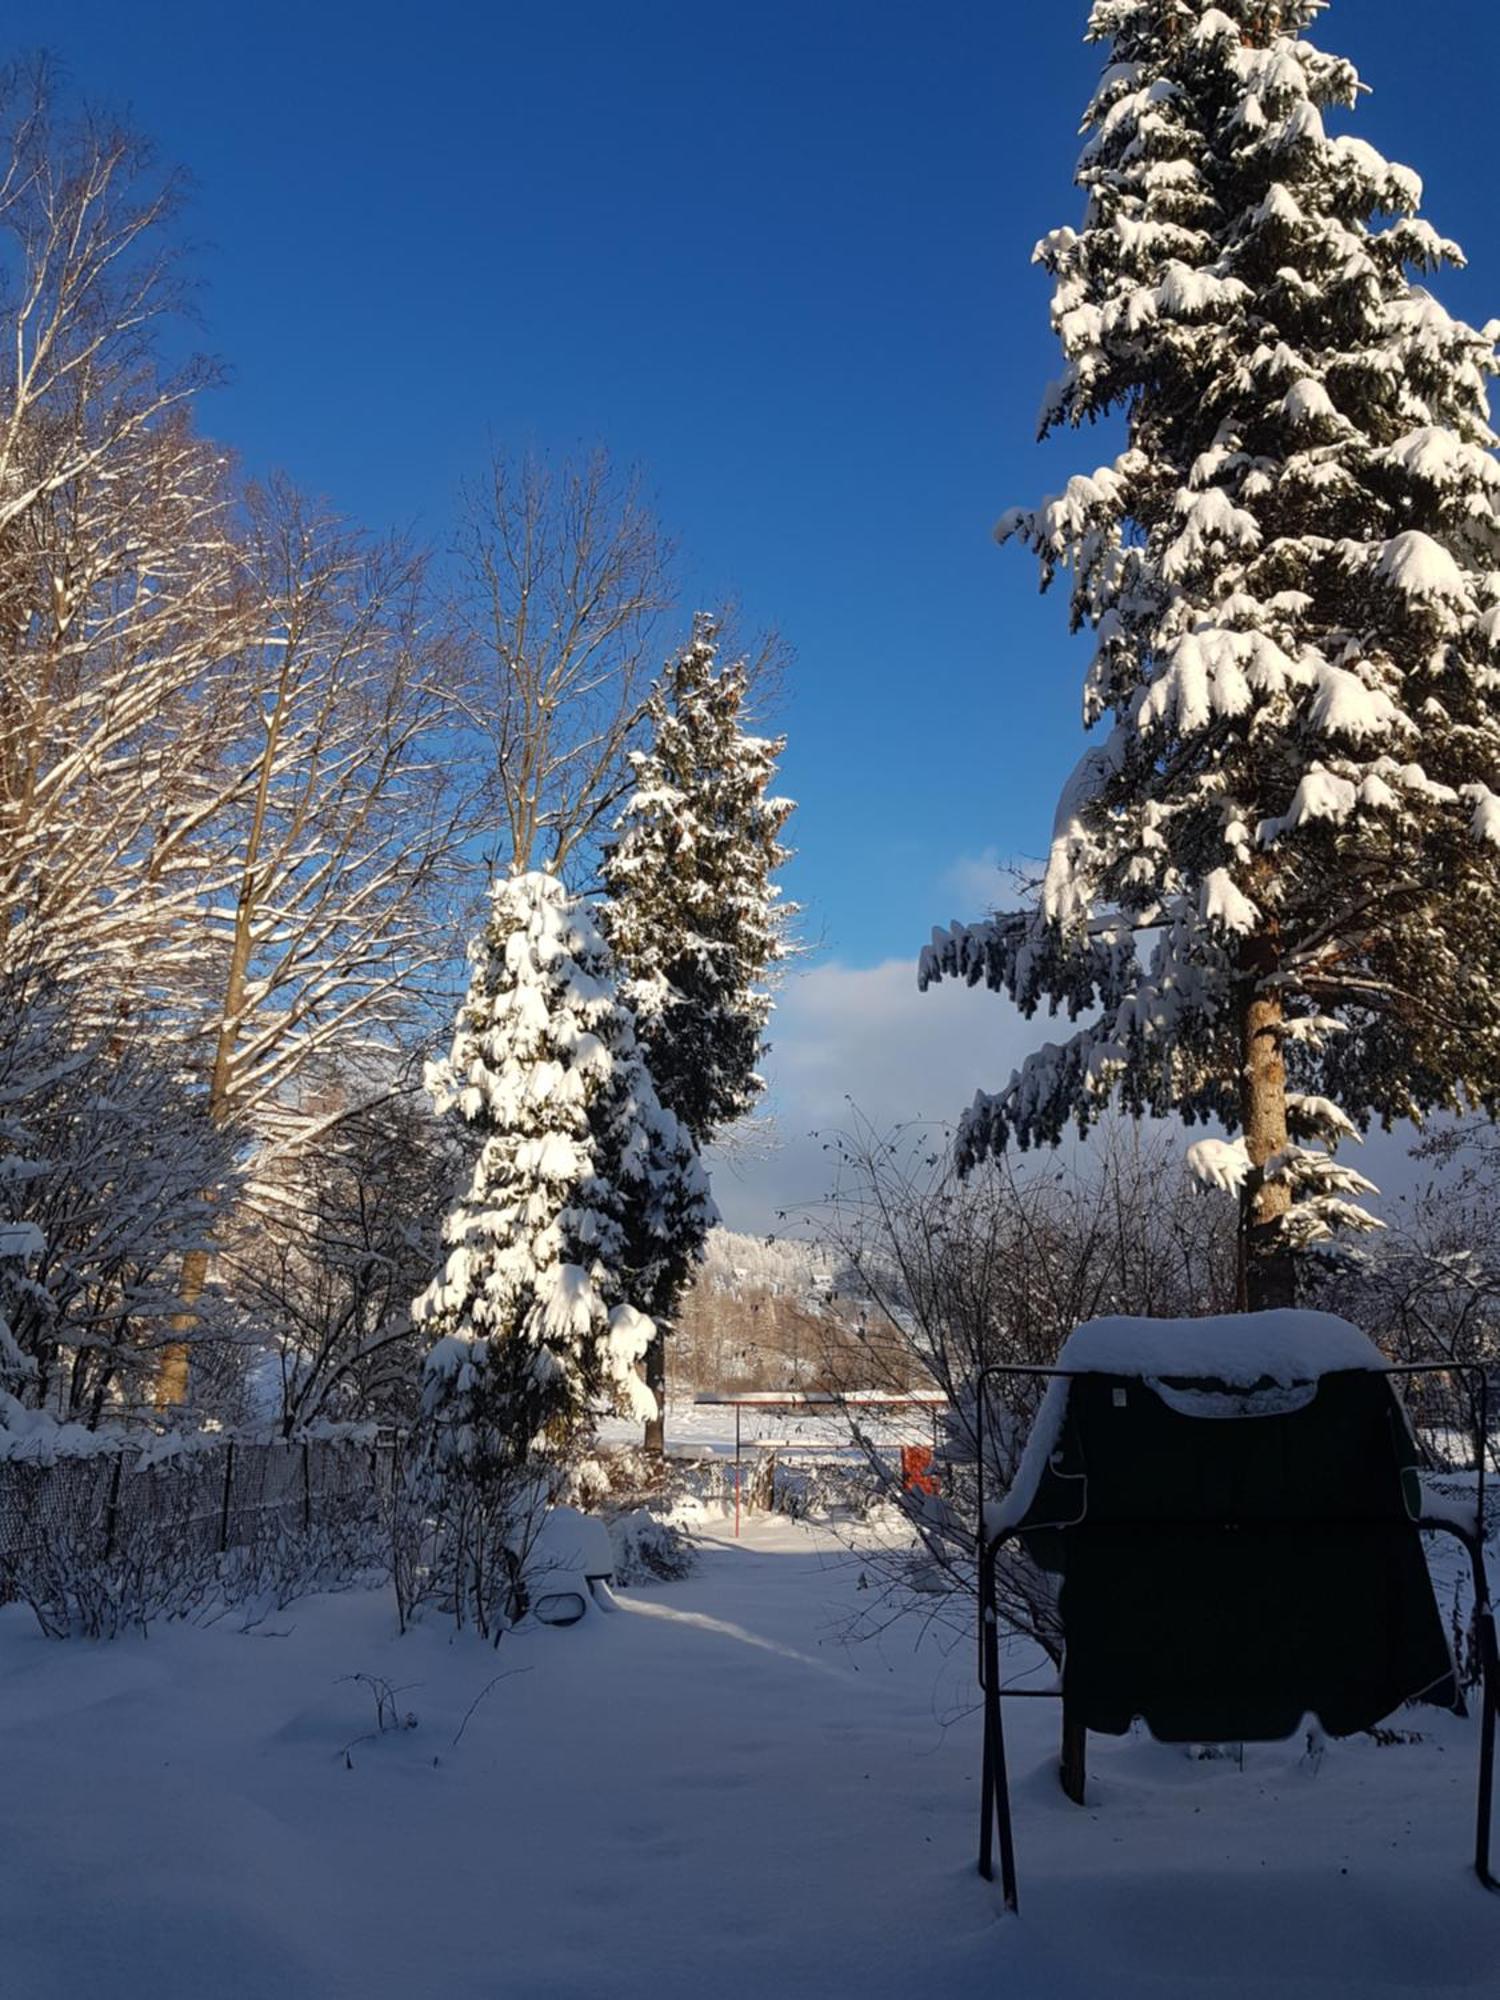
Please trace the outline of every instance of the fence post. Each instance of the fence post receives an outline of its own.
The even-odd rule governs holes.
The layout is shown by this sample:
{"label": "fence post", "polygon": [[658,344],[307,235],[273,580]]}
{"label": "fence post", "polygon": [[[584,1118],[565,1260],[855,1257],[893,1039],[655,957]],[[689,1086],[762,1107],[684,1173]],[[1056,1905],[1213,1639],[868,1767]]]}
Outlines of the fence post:
{"label": "fence post", "polygon": [[116,1451],[106,1506],[106,1529],[104,1555],[106,1561],[112,1557],[116,1546],[118,1502],[123,1470],[124,1451]]}
{"label": "fence post", "polygon": [[221,1510],[219,1542],[219,1553],[226,1553],[229,1545],[229,1536],[232,1482],[235,1446],[232,1438],[226,1446],[225,1473]]}

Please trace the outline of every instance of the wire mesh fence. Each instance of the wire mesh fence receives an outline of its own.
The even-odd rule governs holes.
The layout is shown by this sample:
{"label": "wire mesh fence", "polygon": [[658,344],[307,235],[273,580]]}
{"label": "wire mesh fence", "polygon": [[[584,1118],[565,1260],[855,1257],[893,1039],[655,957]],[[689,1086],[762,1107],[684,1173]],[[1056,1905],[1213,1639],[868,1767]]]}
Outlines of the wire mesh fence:
{"label": "wire mesh fence", "polygon": [[237,1596],[345,1579],[375,1559],[399,1472],[399,1442],[364,1438],[296,1441],[232,1438],[175,1452],[129,1442],[84,1456],[0,1459],[0,1604],[18,1599],[30,1604],[48,1630],[110,1631],[144,1616],[183,1613],[217,1593]]}
{"label": "wire mesh fence", "polygon": [[1483,1470],[1487,1482],[1500,1476],[1500,1371],[1474,1362],[1449,1366],[1410,1363],[1407,1373],[1398,1365],[1392,1377],[1428,1471],[1441,1476],[1478,1475]]}

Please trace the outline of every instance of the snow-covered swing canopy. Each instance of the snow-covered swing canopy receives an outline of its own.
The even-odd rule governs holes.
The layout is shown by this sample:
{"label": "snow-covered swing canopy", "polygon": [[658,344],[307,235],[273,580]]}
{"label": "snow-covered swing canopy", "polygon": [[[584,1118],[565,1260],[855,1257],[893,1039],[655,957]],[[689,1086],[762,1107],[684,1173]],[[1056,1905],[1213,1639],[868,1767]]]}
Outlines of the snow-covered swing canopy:
{"label": "snow-covered swing canopy", "polygon": [[[995,1560],[1013,1538],[1059,1582],[1064,1732],[1124,1733],[1138,1717],[1163,1741],[1282,1740],[1313,1714],[1333,1736],[1370,1728],[1410,1699],[1457,1703],[1452,1660],[1420,1540],[1421,1524],[1455,1532],[1469,1549],[1482,1621],[1488,1605],[1478,1521],[1426,1520],[1419,1451],[1385,1360],[1357,1328],[1326,1314],[1280,1312],[1187,1321],[1101,1320],[1077,1330],[1050,1371],[990,1369],[986,1375],[1043,1374],[1051,1378],[1011,1488],[994,1506],[981,1503],[980,1677],[986,1693],[985,1812],[981,1864],[987,1875],[997,1813],[1008,1902],[1016,1898],[1001,1727]],[[1496,1685],[1493,1619],[1479,1633],[1485,1677],[1477,1869],[1487,1882]]]}

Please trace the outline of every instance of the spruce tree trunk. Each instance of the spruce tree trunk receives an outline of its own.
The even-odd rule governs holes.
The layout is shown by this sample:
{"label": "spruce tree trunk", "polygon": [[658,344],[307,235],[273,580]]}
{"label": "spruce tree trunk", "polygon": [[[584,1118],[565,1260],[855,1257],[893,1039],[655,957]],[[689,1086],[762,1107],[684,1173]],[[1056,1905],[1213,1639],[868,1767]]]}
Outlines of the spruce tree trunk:
{"label": "spruce tree trunk", "polygon": [[658,1325],[647,1348],[644,1365],[646,1384],[656,1398],[658,1414],[644,1425],[644,1451],[658,1458],[665,1458],[666,1330]]}
{"label": "spruce tree trunk", "polygon": [[1256,981],[1246,989],[1242,1019],[1241,1117],[1243,1133],[1251,1168],[1242,1199],[1239,1251],[1239,1303],[1242,1310],[1256,1311],[1287,1307],[1295,1304],[1295,1277],[1292,1254],[1280,1237],[1280,1224],[1291,1208],[1291,1190],[1284,1182],[1265,1182],[1264,1167],[1288,1145],[1287,1088],[1283,1040],[1284,1009],[1279,993],[1264,991],[1264,982],[1277,968],[1279,957],[1274,933],[1260,937],[1245,949],[1241,965]]}

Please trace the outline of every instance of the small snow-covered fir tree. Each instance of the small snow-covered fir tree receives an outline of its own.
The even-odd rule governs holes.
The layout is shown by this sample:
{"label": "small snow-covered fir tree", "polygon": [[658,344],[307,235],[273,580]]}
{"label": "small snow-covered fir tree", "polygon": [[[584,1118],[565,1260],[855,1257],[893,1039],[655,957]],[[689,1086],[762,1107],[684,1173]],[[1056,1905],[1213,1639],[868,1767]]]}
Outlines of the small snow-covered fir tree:
{"label": "small snow-covered fir tree", "polygon": [[424,1404],[443,1466],[480,1472],[515,1465],[586,1430],[592,1410],[603,1400],[645,1418],[655,1405],[637,1370],[653,1328],[640,1305],[689,1259],[712,1215],[705,1178],[689,1138],[659,1102],[636,1041],[633,1018],[619,995],[612,958],[590,909],[551,874],[529,872],[496,886],[488,925],[471,950],[472,975],[449,1058],[429,1076],[438,1110],[457,1113],[481,1144],[468,1189],[446,1219],[446,1268],[415,1304],[414,1315],[433,1341],[425,1365]]}
{"label": "small snow-covered fir tree", "polygon": [[975,1100],[959,1142],[969,1160],[1006,1145],[1053,1142],[1117,1097],[1129,1110],[1220,1122],[1233,1137],[1194,1148],[1199,1174],[1241,1194],[1249,1302],[1282,1304],[1292,1295],[1292,1250],[1369,1221],[1355,1198],[1369,1185],[1336,1163],[1326,1145],[1374,1121],[1418,1119],[1437,1107],[1500,1102],[1500,796],[1500,478],[1486,397],[1500,325],[1478,331],[1454,318],[1412,277],[1460,258],[1419,216],[1420,181],[1324,120],[1356,104],[1356,71],[1305,37],[1324,0],[1095,0],[1088,33],[1107,51],[1078,177],[1089,198],[1083,228],[1057,230],[1036,253],[1056,281],[1053,317],[1067,366],[1044,411],[1043,431],[1123,411],[1128,443],[1115,461],[999,527],[1037,551],[1046,583],[1071,568],[1073,624],[1096,635],[1084,720],[1099,733],[1064,789],[1038,903],[1023,913],[935,934],[921,977],[985,980],[1030,1014],[1043,1003],[1086,1024],[1027,1061],[1002,1092]]}
{"label": "small snow-covered fir tree", "polygon": [[[779,839],[794,804],[769,792],[784,741],[752,735],[743,726],[750,675],[745,661],[718,667],[715,620],[699,616],[690,645],[671,663],[649,702],[650,746],[634,754],[635,786],[603,857],[605,927],[623,971],[646,1060],[662,1102],[676,1115],[700,1149],[752,1110],[764,1087],[758,1069],[773,1003],[766,976],[787,954],[787,925],[795,913],[771,878],[789,856]],[[665,1334],[680,1305],[682,1281],[669,1269],[649,1305],[658,1330],[647,1358],[647,1378],[659,1397],[665,1387]],[[647,1448],[662,1448],[660,1415],[647,1428]]]}

